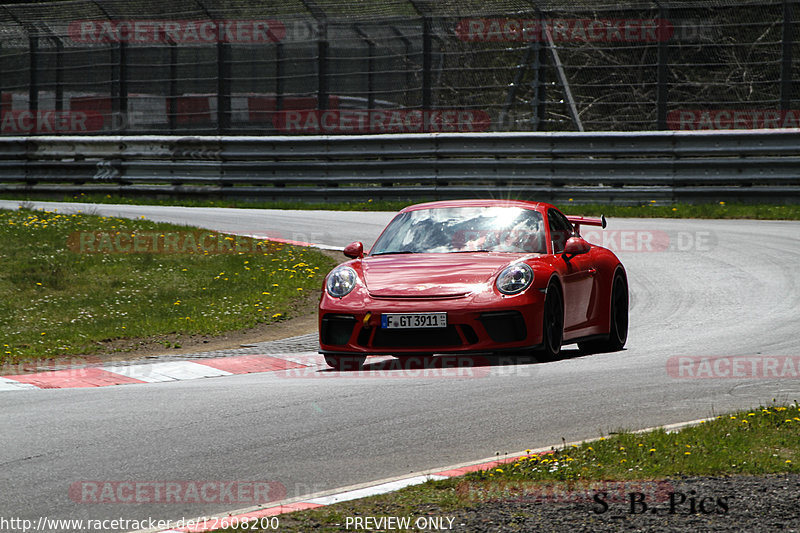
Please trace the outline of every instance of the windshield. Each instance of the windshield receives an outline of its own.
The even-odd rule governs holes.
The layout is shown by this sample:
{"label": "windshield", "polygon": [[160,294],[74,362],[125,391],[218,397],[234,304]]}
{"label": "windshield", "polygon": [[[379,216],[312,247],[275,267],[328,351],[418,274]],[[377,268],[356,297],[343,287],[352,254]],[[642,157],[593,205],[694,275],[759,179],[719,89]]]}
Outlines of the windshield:
{"label": "windshield", "polygon": [[445,253],[481,251],[521,253],[546,253],[543,219],[539,212],[515,207],[454,207],[416,210],[403,213],[395,217],[372,248],[371,255],[410,253]]}

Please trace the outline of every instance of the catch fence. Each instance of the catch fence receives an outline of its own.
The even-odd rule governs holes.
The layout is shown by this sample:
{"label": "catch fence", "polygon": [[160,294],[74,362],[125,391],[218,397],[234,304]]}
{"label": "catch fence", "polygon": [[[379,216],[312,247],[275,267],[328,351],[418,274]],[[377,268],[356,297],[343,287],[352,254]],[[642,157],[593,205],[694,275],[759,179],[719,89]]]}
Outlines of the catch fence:
{"label": "catch fence", "polygon": [[481,0],[284,0],[280,2],[184,0],[71,0],[0,5],[0,133],[7,135],[92,134],[161,134],[272,135],[519,131],[608,131],[777,128],[800,126],[800,2],[796,0],[668,0],[648,2]]}

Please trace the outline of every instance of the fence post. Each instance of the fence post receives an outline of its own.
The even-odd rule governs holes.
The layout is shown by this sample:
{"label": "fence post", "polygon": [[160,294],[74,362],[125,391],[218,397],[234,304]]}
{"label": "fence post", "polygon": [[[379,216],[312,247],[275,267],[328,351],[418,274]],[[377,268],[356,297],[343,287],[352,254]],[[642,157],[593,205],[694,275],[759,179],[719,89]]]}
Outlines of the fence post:
{"label": "fence post", "polygon": [[375,57],[375,42],[367,35],[365,31],[357,25],[353,26],[357,33],[366,44],[368,49],[367,62],[367,109],[375,109],[374,67]]}
{"label": "fence post", "polygon": [[0,119],[2,119],[2,115],[3,111],[5,111],[2,105],[3,81],[4,79],[3,61],[2,46],[2,41],[0,41]]}
{"label": "fence post", "polygon": [[422,85],[422,109],[427,110],[432,109],[432,38],[431,21],[429,16],[423,16],[423,62]]}
{"label": "fence post", "polygon": [[128,121],[128,99],[127,76],[127,45],[124,41],[119,43],[118,48],[118,56],[117,73],[118,77],[116,85],[117,98],[112,101],[112,127],[115,126],[114,122],[119,116],[119,125],[121,130],[127,129]]}
{"label": "fence post", "polygon": [[63,52],[64,48],[60,37],[55,36],[56,54],[55,88],[55,111],[59,112],[63,111],[63,99],[64,95],[63,80],[64,67],[63,60]]}
{"label": "fence post", "polygon": [[276,92],[275,111],[281,111],[283,108],[283,95],[285,91],[284,86],[284,61],[283,44],[277,43],[275,46],[276,61],[275,72],[276,79],[275,94]]}
{"label": "fence post", "polygon": [[792,59],[793,37],[793,29],[792,25],[793,13],[792,4],[793,0],[783,0],[782,51],[781,83],[780,94],[780,109],[784,111],[791,109],[792,89]]}
{"label": "fence post", "polygon": [[[405,87],[410,89],[412,82],[412,73],[410,67],[411,61],[410,57],[411,53],[411,41],[395,26],[393,25],[389,27],[399,39],[403,42],[405,55],[403,59],[405,76]],[[406,99],[402,105],[408,105],[408,101]]]}
{"label": "fence post", "polygon": [[33,116],[36,117],[38,110],[38,95],[39,91],[38,74],[38,36],[32,34],[29,38],[29,80],[30,84],[29,89],[29,105],[28,109]]}
{"label": "fence post", "polygon": [[231,126],[230,119],[230,111],[231,107],[230,94],[229,65],[229,56],[228,58],[229,46],[220,38],[217,44],[217,67],[218,71],[217,88],[217,126],[218,134],[223,134],[229,131]]}
{"label": "fence post", "polygon": [[318,108],[320,111],[327,110],[329,102],[328,99],[329,92],[328,81],[328,67],[327,63],[328,53],[328,28],[326,19],[319,19],[320,29],[318,43]]}
{"label": "fence post", "polygon": [[657,93],[656,97],[657,105],[657,129],[662,130],[667,130],[667,113],[669,93],[668,80],[668,43],[665,37],[666,33],[665,23],[669,13],[668,8],[658,2],[659,7],[658,11],[659,17],[657,32],[658,39],[657,52]]}
{"label": "fence post", "polygon": [[178,51],[177,44],[173,41],[169,41],[169,90],[168,107],[167,111],[168,115],[168,123],[169,131],[174,133],[177,128],[177,109],[178,87]]}

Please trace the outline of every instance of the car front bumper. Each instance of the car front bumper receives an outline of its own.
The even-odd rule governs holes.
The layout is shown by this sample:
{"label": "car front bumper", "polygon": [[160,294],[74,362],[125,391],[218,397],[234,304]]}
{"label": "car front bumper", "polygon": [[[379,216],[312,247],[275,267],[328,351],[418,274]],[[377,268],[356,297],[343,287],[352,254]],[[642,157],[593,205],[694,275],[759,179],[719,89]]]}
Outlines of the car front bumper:
{"label": "car front bumper", "polygon": [[[321,298],[319,319],[320,353],[331,354],[387,355],[452,354],[481,353],[528,349],[542,344],[542,334],[544,293],[535,289],[514,297],[437,299],[391,298],[361,298],[351,303],[325,295]],[[385,313],[423,313],[428,312],[447,312],[447,328],[386,329],[381,327],[381,315]]]}

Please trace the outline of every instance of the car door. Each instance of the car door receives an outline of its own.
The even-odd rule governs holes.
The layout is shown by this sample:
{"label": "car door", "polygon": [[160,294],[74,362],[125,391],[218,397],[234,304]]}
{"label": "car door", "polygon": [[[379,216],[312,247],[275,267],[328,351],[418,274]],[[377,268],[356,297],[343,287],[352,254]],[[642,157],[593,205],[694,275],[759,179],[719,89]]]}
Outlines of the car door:
{"label": "car door", "polygon": [[582,335],[582,330],[590,326],[592,307],[595,301],[596,279],[595,258],[596,250],[594,245],[588,253],[575,256],[567,260],[563,258],[564,245],[569,238],[576,235],[574,228],[562,213],[554,209],[548,209],[548,222],[553,253],[559,255],[564,267],[562,278],[564,290],[564,331],[565,339],[578,337]]}

